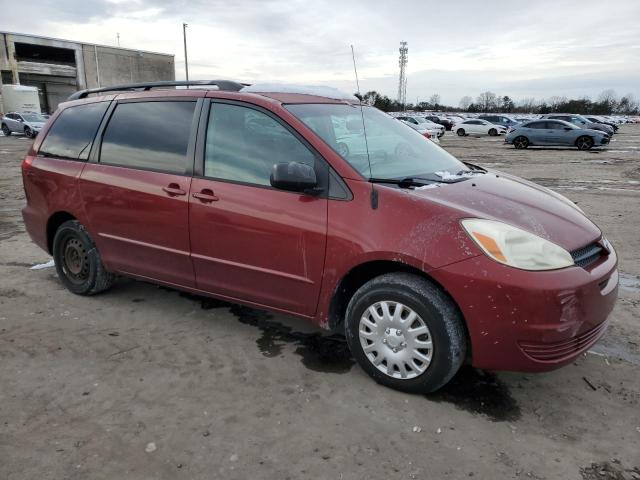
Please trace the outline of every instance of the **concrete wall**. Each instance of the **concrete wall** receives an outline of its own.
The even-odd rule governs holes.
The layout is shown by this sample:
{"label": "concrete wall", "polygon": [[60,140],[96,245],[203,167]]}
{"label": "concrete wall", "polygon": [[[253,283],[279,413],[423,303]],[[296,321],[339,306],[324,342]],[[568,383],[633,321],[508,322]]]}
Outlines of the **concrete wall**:
{"label": "concrete wall", "polygon": [[[0,32],[0,70],[14,72],[12,83],[16,83],[15,74],[19,77],[20,83],[38,87],[45,100],[42,104],[46,103],[51,111],[72,92],[80,89],[100,87],[129,83],[169,80],[175,80],[174,55],[142,51],[41,37],[4,32]],[[15,42],[69,49],[74,52],[76,66],[46,62],[15,60]],[[0,96],[0,112],[3,111]]]}

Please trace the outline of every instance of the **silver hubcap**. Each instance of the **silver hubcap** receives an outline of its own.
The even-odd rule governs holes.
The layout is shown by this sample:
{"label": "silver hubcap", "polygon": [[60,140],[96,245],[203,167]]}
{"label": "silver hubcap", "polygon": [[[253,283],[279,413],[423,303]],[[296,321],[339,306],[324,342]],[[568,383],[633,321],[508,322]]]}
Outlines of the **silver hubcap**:
{"label": "silver hubcap", "polygon": [[433,352],[432,338],[429,330],[423,319],[409,307],[399,302],[383,301],[374,304],[364,311],[359,323],[359,339],[364,352],[367,358],[378,370],[391,377],[401,379],[412,379],[424,373],[431,363]]}

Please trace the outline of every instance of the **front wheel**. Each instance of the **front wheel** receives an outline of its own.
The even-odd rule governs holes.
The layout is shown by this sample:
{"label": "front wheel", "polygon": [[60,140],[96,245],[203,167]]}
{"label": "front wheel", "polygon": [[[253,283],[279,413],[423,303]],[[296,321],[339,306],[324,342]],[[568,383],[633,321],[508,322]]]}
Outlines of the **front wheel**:
{"label": "front wheel", "polygon": [[24,128],[24,132],[25,136],[29,138],[33,138],[34,136],[33,132],[30,127],[29,128],[28,126]]}
{"label": "front wheel", "polygon": [[576,145],[579,150],[588,150],[592,148],[594,144],[593,140],[591,137],[585,136],[580,136],[576,141]]}
{"label": "front wheel", "polygon": [[346,336],[351,352],[360,365],[374,380],[388,387],[407,392],[422,393],[433,392],[447,383],[459,369],[466,355],[467,344],[463,320],[456,306],[442,290],[422,277],[405,273],[390,273],[377,277],[363,285],[354,295],[348,305],[346,315]]}
{"label": "front wheel", "polygon": [[526,137],[522,136],[518,136],[513,140],[513,144],[516,149],[526,149],[529,145],[529,141]]}
{"label": "front wheel", "polygon": [[110,288],[114,280],[114,276],[105,270],[98,251],[93,241],[83,226],[77,220],[71,220],[63,223],[56,232],[53,243],[53,253],[56,270],[61,281],[68,290],[79,295],[92,295]]}
{"label": "front wheel", "polygon": [[341,142],[337,144],[337,151],[340,156],[346,159],[349,155],[349,150],[348,146],[345,143]]}
{"label": "front wheel", "polygon": [[462,136],[461,137],[466,135],[465,129],[461,128],[456,131],[456,132],[458,136]]}
{"label": "front wheel", "polygon": [[489,130],[488,133],[491,136],[497,136],[498,134],[496,129],[494,128],[493,128]]}

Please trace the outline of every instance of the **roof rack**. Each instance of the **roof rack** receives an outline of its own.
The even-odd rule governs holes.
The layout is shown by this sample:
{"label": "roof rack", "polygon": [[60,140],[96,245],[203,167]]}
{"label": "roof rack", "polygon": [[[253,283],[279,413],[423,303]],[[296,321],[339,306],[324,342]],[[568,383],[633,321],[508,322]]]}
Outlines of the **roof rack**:
{"label": "roof rack", "polygon": [[86,98],[89,94],[105,92],[120,91],[127,91],[138,90],[147,91],[156,88],[182,86],[217,86],[219,90],[226,91],[237,91],[250,84],[245,84],[227,80],[195,80],[193,81],[163,81],[129,84],[81,90],[72,94],[68,97],[68,101]]}

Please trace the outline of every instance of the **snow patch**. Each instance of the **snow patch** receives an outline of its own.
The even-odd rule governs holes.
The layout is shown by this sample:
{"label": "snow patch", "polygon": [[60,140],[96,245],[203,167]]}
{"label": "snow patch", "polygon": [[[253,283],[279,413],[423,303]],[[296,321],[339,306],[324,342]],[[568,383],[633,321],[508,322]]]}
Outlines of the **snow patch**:
{"label": "snow patch", "polygon": [[332,87],[322,86],[285,84],[273,83],[266,83],[262,84],[256,84],[244,87],[239,91],[246,93],[292,93],[310,95],[330,98],[332,99],[358,101],[357,97],[346,93]]}
{"label": "snow patch", "polygon": [[55,263],[53,259],[51,259],[51,260],[45,263],[37,264],[29,268],[32,270],[37,270],[54,267],[55,265]]}
{"label": "snow patch", "polygon": [[461,171],[454,174],[447,171],[439,171],[434,173],[439,176],[444,180],[454,180],[462,178],[469,178],[484,174],[482,172],[469,170],[467,171]]}

